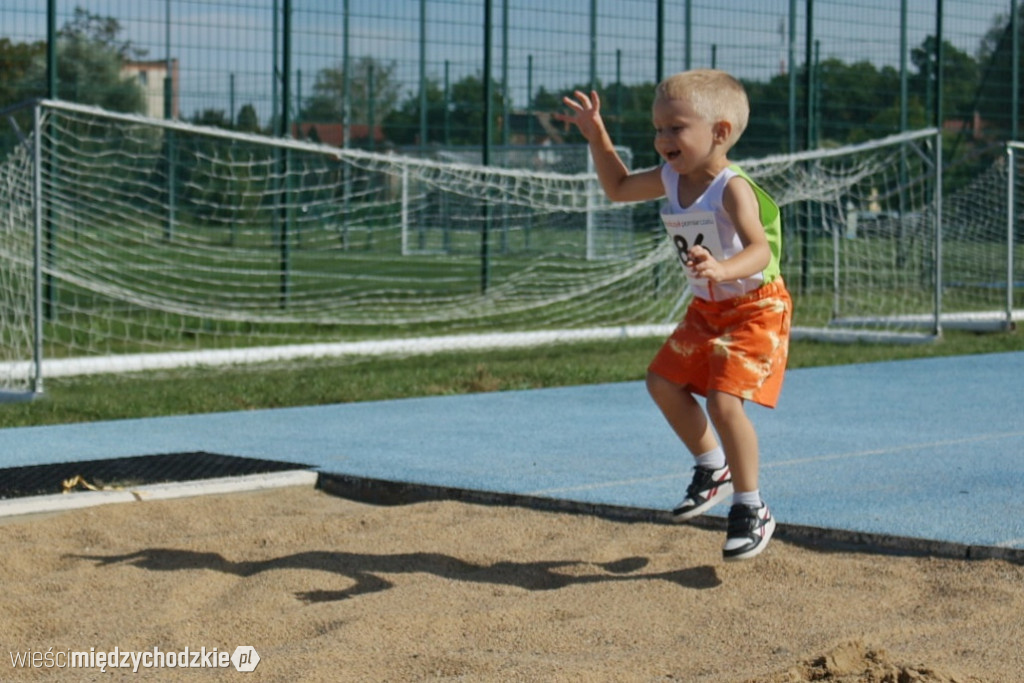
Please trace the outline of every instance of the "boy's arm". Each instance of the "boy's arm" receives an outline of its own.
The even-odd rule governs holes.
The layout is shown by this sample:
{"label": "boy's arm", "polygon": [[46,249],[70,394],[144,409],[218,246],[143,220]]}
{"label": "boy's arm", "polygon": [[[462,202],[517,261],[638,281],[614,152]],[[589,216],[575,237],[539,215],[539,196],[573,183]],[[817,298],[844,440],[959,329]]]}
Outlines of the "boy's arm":
{"label": "boy's arm", "polygon": [[690,256],[694,263],[692,267],[696,276],[708,279],[713,282],[741,279],[763,271],[771,261],[771,252],[766,233],[760,217],[760,208],[756,195],[748,182],[739,176],[728,181],[723,194],[723,208],[730,216],[744,248],[731,258],[720,261],[713,258],[707,250],[700,246],[691,249]]}
{"label": "boy's arm", "polygon": [[570,114],[555,113],[555,119],[576,125],[588,143],[598,177],[604,191],[610,200],[624,202],[656,199],[664,195],[659,168],[654,168],[630,173],[615,150],[600,113],[600,99],[595,90],[589,96],[580,91],[574,91],[575,99],[564,97],[563,102],[574,112]]}

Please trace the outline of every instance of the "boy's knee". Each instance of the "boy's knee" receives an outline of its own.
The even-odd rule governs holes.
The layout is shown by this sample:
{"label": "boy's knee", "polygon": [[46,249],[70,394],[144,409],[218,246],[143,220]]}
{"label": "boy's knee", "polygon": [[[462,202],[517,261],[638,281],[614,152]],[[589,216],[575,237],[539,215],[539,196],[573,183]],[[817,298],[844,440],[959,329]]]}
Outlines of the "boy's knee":
{"label": "boy's knee", "polygon": [[719,422],[730,419],[737,416],[745,416],[743,400],[736,396],[718,391],[711,391],[706,402],[708,414],[714,422]]}
{"label": "boy's knee", "polygon": [[676,410],[682,405],[698,405],[689,390],[653,372],[648,372],[646,379],[647,390],[654,402],[663,410]]}

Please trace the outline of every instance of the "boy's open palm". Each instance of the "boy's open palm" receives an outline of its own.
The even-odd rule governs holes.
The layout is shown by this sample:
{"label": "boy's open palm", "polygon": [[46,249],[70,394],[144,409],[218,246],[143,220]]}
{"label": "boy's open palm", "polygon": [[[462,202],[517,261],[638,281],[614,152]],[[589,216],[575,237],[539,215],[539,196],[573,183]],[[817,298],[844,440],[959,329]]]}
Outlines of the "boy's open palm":
{"label": "boy's open palm", "polygon": [[556,120],[567,122],[577,126],[583,136],[589,141],[602,132],[603,124],[600,113],[600,98],[595,90],[588,95],[577,89],[574,93],[575,99],[568,96],[563,97],[563,102],[574,112],[570,114],[560,113],[555,114]]}

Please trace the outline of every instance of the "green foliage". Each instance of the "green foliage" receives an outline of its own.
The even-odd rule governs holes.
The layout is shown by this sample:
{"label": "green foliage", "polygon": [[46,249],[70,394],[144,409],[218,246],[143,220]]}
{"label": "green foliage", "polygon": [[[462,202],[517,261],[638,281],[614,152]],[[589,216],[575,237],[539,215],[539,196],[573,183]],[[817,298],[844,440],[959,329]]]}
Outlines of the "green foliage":
{"label": "green foliage", "polygon": [[255,108],[251,103],[242,106],[238,113],[236,120],[232,121],[228,112],[222,109],[209,108],[197,111],[190,117],[190,122],[199,125],[215,127],[227,130],[235,130],[253,133],[270,132],[261,130]]}
{"label": "green foliage", "polygon": [[[978,62],[983,65],[978,74],[980,85],[976,91],[975,108],[988,128],[984,133],[989,136],[1011,137],[1013,130],[1012,112],[1013,84],[1013,42],[1012,23],[1008,15],[1000,15],[995,18],[990,29],[982,41],[978,53]],[[1024,8],[1018,8],[1018,44],[1024,44],[1024,35]],[[1018,55],[1018,74],[1024,74],[1024,58]],[[1018,139],[1022,122],[1018,119]]]}
{"label": "green foliage", "polygon": [[[421,96],[417,93],[400,104],[398,108],[385,117],[384,123],[390,140],[397,145],[410,145],[418,142],[420,127]],[[427,103],[427,116],[428,140],[435,143],[441,141],[447,145],[453,144],[450,133],[450,128],[446,126],[444,91],[436,81],[428,79],[424,85]]]}
{"label": "green foliage", "polygon": [[[978,60],[960,50],[947,41],[943,41],[943,92],[942,105],[945,118],[960,118],[973,116],[980,95],[979,80],[985,64],[991,60],[983,57]],[[936,88],[935,43],[935,36],[928,36],[920,46],[911,50],[910,58],[917,72],[910,76],[910,91],[922,100],[930,113],[934,109]]]}
{"label": "green foliage", "polygon": [[242,106],[238,113],[236,121],[236,127],[239,131],[255,133],[260,131],[258,115],[255,108],[252,104],[247,104]]}
{"label": "green foliage", "polygon": [[[7,38],[0,38],[0,109],[30,98],[37,94],[26,77],[32,66],[45,52],[45,42],[25,43],[13,43]],[[9,150],[17,144],[18,137],[13,127],[8,125],[0,125],[0,159],[4,158]],[[24,111],[14,116],[15,123],[23,131],[31,128],[31,111]]]}
{"label": "green foliage", "polygon": [[96,48],[113,54],[122,60],[144,56],[144,52],[134,48],[130,41],[119,41],[119,35],[122,29],[116,18],[96,15],[81,7],[76,7],[72,19],[63,26],[58,32],[58,37],[72,43],[87,43]]}
{"label": "green foliage", "polygon": [[[100,17],[78,7],[73,18],[58,31],[57,56],[57,94],[60,99],[99,106],[116,111],[139,112],[144,108],[143,94],[134,79],[121,77],[121,67],[127,58],[141,55],[128,41],[119,41],[120,26],[116,19]],[[6,74],[2,80],[15,85],[9,86],[23,98],[43,96],[47,93],[45,48],[29,47],[33,59],[18,79]]]}
{"label": "green foliage", "polygon": [[191,122],[198,125],[210,126],[228,129],[232,128],[232,123],[229,119],[226,111],[218,109],[205,109],[196,113],[191,117]]}
{"label": "green foliage", "polygon": [[32,65],[45,54],[45,43],[41,41],[32,43],[14,43],[5,37],[0,39],[0,108],[27,99],[35,93],[25,91],[26,76]]}
{"label": "green foliage", "polygon": [[398,104],[401,87],[395,77],[396,64],[392,62],[383,62],[367,55],[355,60],[351,67],[347,83],[344,65],[340,64],[323,68],[317,73],[313,87],[313,94],[304,102],[299,114],[299,120],[317,122],[345,122],[346,116],[342,108],[347,87],[349,107],[349,122],[365,122],[370,120],[371,108],[375,121],[381,121],[389,115]]}
{"label": "green foliage", "polygon": [[[441,85],[429,79],[426,84],[427,108],[428,142],[432,144],[457,145],[480,145],[483,128],[483,82],[480,77],[471,75],[463,78],[451,85],[448,101]],[[383,121],[389,140],[399,145],[409,145],[419,142],[421,98],[417,91],[407,99]],[[512,121],[504,122],[500,118],[505,103],[498,82],[492,82],[492,95],[491,108],[495,123],[492,130],[493,142],[501,142],[504,125],[513,125]]]}

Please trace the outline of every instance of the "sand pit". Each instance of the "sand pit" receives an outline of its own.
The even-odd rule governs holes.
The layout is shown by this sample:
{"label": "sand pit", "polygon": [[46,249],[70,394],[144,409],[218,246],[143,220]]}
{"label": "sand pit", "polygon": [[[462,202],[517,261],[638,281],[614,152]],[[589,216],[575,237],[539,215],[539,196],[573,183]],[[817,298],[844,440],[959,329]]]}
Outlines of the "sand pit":
{"label": "sand pit", "polygon": [[[448,502],[381,507],[352,502],[302,486],[269,491],[108,505],[58,514],[0,519],[3,559],[0,575],[6,598],[0,603],[1,680],[121,680],[414,681],[1016,681],[1024,667],[1024,566],[1000,560],[972,561],[815,550],[776,540],[759,559],[731,565],[720,561],[721,533],[692,526],[617,522],[586,516]],[[235,651],[237,646],[252,646],[261,658],[249,680],[235,670],[150,669],[133,676],[117,669],[15,668],[10,652],[35,653],[40,662],[66,662],[70,651]]]}

